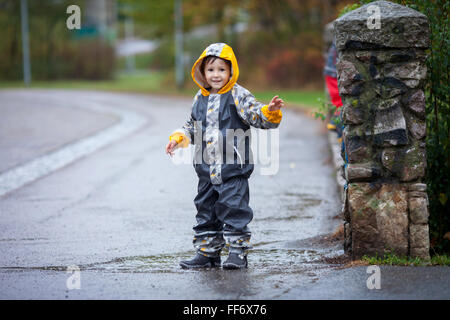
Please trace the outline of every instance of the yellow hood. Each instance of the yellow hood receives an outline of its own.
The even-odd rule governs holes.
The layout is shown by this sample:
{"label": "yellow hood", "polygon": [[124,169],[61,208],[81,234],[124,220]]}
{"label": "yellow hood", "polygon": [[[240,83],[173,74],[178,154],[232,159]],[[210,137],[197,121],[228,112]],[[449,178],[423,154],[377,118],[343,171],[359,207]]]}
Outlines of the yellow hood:
{"label": "yellow hood", "polygon": [[224,43],[215,43],[208,46],[203,52],[194,64],[192,68],[191,75],[194,81],[200,88],[203,96],[207,96],[210,94],[208,90],[205,89],[207,83],[206,80],[200,71],[201,62],[205,57],[210,56],[214,56],[230,61],[232,66],[231,77],[227,84],[223,88],[222,87],[218,93],[221,94],[225,93],[232,89],[236,83],[239,75],[239,70],[236,58],[234,53],[231,47]]}

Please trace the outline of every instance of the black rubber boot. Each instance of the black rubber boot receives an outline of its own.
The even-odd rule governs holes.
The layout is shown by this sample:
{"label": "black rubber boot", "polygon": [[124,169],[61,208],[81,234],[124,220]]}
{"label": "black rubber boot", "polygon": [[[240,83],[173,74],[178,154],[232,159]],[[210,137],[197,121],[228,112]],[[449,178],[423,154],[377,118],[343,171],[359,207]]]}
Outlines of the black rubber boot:
{"label": "black rubber boot", "polygon": [[219,256],[213,258],[204,256],[204,255],[197,253],[195,257],[193,259],[189,260],[184,260],[179,263],[181,267],[185,269],[204,268],[209,268],[220,267],[221,261]]}
{"label": "black rubber boot", "polygon": [[223,263],[222,268],[225,269],[241,269],[246,268],[248,267],[247,256],[241,255],[243,254],[234,253],[230,253],[226,261]]}

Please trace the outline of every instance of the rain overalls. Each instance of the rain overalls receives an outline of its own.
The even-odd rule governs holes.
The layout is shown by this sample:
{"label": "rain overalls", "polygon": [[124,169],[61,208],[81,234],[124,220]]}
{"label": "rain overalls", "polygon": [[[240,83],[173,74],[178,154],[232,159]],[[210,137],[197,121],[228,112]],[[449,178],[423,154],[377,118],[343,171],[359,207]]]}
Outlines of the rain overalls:
{"label": "rain overalls", "polygon": [[[196,219],[197,223],[194,227],[194,246],[200,254],[210,257],[217,257],[225,244],[225,240],[230,252],[246,255],[250,245],[250,231],[247,226],[253,217],[253,212],[249,205],[249,191],[248,180],[254,168],[250,146],[251,141],[250,126],[265,129],[277,128],[282,118],[282,110],[270,111],[267,105],[257,102],[250,92],[236,83],[239,75],[239,68],[232,48],[224,43],[215,43],[206,48],[193,66],[191,74],[194,81],[200,88],[194,99],[190,118],[181,129],[177,129],[170,137],[170,141],[175,138],[181,147],[187,147],[190,143],[195,145],[194,160],[194,167],[199,178],[198,193],[194,200],[197,210]],[[202,59],[210,55],[231,61],[231,77],[227,84],[219,90],[217,94],[211,94],[207,89],[208,85],[200,70]]]}

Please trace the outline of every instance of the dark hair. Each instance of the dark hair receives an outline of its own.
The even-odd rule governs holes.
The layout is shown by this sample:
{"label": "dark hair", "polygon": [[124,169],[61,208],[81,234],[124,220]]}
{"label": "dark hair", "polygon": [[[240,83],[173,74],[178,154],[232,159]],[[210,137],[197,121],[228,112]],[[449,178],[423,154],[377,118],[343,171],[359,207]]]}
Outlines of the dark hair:
{"label": "dark hair", "polygon": [[200,71],[203,76],[205,76],[205,72],[204,71],[207,64],[212,63],[217,59],[221,59],[221,60],[225,61],[230,69],[230,73],[232,68],[231,63],[230,61],[216,56],[210,55],[203,58],[203,59],[200,66]]}

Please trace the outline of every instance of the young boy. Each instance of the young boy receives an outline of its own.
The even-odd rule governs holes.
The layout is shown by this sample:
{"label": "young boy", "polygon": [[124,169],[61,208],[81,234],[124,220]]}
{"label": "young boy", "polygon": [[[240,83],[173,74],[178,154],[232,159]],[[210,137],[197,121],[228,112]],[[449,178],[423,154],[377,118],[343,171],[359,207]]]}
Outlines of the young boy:
{"label": "young boy", "polygon": [[[191,74],[194,81],[200,88],[194,99],[190,118],[183,127],[172,134],[166,147],[166,153],[172,155],[175,147],[187,147],[190,143],[195,145],[194,166],[199,179],[198,193],[194,200],[197,210],[193,244],[198,252],[193,259],[179,262],[182,268],[197,268],[220,267],[220,253],[226,243],[229,250],[229,257],[221,266],[226,269],[247,268],[247,254],[250,247],[250,231],[247,226],[254,216],[249,204],[249,193],[248,180],[254,168],[252,161],[249,134],[236,136],[234,132],[250,132],[250,126],[265,129],[278,128],[282,115],[280,108],[284,106],[283,100],[275,96],[268,106],[258,102],[250,92],[236,83],[239,73],[237,61],[231,47],[223,43],[215,43],[206,48],[193,66]],[[233,139],[227,139],[231,131]],[[221,161],[226,158],[227,162]]]}

